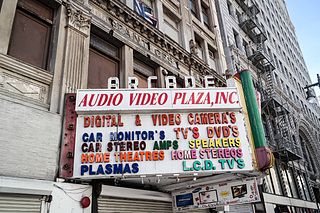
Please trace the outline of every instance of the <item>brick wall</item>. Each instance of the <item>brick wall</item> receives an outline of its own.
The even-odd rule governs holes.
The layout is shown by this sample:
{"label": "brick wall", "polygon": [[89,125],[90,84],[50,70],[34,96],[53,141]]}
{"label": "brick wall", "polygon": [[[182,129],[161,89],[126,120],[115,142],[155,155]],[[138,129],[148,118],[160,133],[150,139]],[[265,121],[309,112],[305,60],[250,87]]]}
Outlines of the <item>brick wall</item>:
{"label": "brick wall", "polygon": [[58,149],[60,141],[60,136],[61,116],[44,110],[41,110],[5,100],[0,97],[0,146],[1,144],[0,153],[0,176],[7,176],[53,180],[55,176],[57,168],[57,161],[59,152]]}

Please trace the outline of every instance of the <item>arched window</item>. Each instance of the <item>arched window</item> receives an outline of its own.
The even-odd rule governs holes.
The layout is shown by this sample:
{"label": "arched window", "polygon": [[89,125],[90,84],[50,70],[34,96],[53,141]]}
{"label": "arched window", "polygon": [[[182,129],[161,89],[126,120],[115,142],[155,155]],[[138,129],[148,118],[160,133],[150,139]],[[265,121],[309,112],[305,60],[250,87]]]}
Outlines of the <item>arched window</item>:
{"label": "arched window", "polygon": [[299,135],[301,143],[303,158],[305,159],[306,163],[306,169],[311,172],[316,173],[316,167],[314,162],[312,158],[313,155],[311,154],[310,147],[308,145],[308,139],[302,131],[299,131],[300,134]]}

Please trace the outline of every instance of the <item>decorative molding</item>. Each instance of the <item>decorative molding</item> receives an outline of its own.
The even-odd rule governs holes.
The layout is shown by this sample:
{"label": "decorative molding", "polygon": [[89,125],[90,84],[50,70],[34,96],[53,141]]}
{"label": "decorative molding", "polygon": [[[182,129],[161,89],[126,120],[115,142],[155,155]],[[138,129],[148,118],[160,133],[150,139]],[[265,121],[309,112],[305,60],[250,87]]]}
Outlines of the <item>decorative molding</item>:
{"label": "decorative molding", "polygon": [[22,62],[12,57],[6,55],[0,54],[0,89],[2,93],[7,95],[12,96],[18,97],[19,100],[24,98],[45,104],[47,104],[49,96],[49,89],[53,79],[53,75],[44,70],[35,67]]}
{"label": "decorative molding", "polygon": [[48,97],[49,86],[41,83],[40,82],[36,82],[28,78],[12,73],[10,73],[10,71],[3,70],[3,72],[0,68],[0,89],[8,92],[12,93],[29,98],[36,100],[45,104],[47,103]]}
{"label": "decorative molding", "polygon": [[0,54],[0,68],[2,68],[10,71],[15,73],[32,79],[47,85],[50,85],[52,81],[53,77],[53,75],[47,71],[25,63],[8,55]]}
{"label": "decorative molding", "polygon": [[73,1],[68,0],[66,3],[66,14],[68,18],[68,26],[72,26],[71,27],[88,36],[90,32],[91,18],[90,14],[83,11],[85,10],[79,6],[75,3],[71,2]]}
{"label": "decorative molding", "polygon": [[[208,66],[205,62],[192,54],[191,54],[177,43],[172,40],[167,36],[156,28],[151,25],[136,13],[120,1],[110,0],[92,0],[90,1],[108,13],[113,20],[120,21],[126,24],[126,26],[131,28],[137,33],[147,39],[163,51],[173,57],[176,63],[183,65],[193,72],[198,74],[205,75],[212,75],[215,79],[218,85],[226,85],[225,79],[215,71]],[[181,72],[179,74],[178,70],[176,75],[186,74]]]}

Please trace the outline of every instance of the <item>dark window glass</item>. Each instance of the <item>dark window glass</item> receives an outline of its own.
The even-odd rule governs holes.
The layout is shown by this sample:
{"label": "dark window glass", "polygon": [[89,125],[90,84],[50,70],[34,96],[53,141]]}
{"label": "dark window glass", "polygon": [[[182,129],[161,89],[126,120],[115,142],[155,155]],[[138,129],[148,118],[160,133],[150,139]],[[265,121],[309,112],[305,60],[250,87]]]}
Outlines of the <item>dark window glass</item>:
{"label": "dark window glass", "polygon": [[197,7],[195,1],[196,0],[190,0],[189,3],[190,1],[189,5],[190,3],[190,8],[191,12],[194,16],[198,17],[197,11]]}
{"label": "dark window glass", "polygon": [[227,3],[229,15],[232,15],[231,3],[228,1]]}
{"label": "dark window glass", "polygon": [[235,31],[233,29],[234,38],[236,47],[239,48],[239,34]]}
{"label": "dark window glass", "polygon": [[10,41],[9,49],[7,54],[19,59],[23,61],[44,69],[47,69],[48,63],[50,44],[52,29],[53,11],[54,10],[39,2],[30,0],[22,0],[24,1],[19,1],[14,20]]}
{"label": "dark window glass", "polygon": [[209,28],[210,28],[209,17],[209,8],[208,8],[204,5],[202,5],[202,9],[203,23]]}
{"label": "dark window glass", "polygon": [[117,61],[107,56],[92,48],[91,47],[89,54],[89,63],[88,84],[88,88],[107,88],[107,84],[109,76],[110,77],[119,77],[119,73],[118,69],[119,65]]}
{"label": "dark window glass", "polygon": [[[152,66],[150,66],[142,61],[142,60],[135,58],[134,59],[134,76],[138,78],[139,83],[138,87],[141,88],[148,88],[148,84],[147,80],[149,76],[154,76],[155,74],[155,68]],[[152,82],[152,87],[157,87],[156,82]]]}

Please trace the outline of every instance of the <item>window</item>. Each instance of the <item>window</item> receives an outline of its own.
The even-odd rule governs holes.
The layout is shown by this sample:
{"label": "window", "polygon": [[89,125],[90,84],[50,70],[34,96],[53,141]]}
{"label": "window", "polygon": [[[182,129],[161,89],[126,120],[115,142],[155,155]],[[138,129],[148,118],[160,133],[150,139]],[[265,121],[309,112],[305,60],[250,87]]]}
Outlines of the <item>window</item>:
{"label": "window", "polygon": [[276,82],[279,87],[280,85],[280,83],[278,75],[275,73],[274,72]]}
{"label": "window", "polygon": [[194,0],[189,0],[189,5],[190,3],[189,7],[190,6],[191,13],[198,18],[197,8],[196,1]]}
{"label": "window", "polygon": [[209,63],[208,63],[210,67],[211,68],[216,71],[217,71],[216,62],[215,60],[216,56],[216,52],[213,47],[212,48],[209,44],[208,46],[209,56]]}
{"label": "window", "polygon": [[163,9],[164,13],[164,32],[172,39],[178,43],[180,43],[180,25],[179,27],[180,20],[171,13],[168,9],[164,7]]}
{"label": "window", "polygon": [[291,95],[290,90],[287,84],[286,86],[286,92],[289,97],[292,98]]}
{"label": "window", "polygon": [[304,191],[305,199],[309,201],[311,200],[311,199],[309,191],[309,188],[306,181],[305,174],[301,173],[297,176],[299,176],[301,182],[303,193]]}
{"label": "window", "polygon": [[242,16],[238,10],[236,10],[236,16],[239,24],[240,23],[243,21],[243,17]]}
{"label": "window", "polygon": [[231,15],[232,16],[233,15],[232,12],[232,5],[230,1],[227,1],[228,12],[230,16]]}
{"label": "window", "polygon": [[197,45],[198,52],[198,56],[199,58],[204,59],[204,52],[203,43],[203,39],[199,36],[196,34],[195,35],[195,41]]}
{"label": "window", "polygon": [[[148,83],[147,80],[149,76],[154,76],[155,74],[155,69],[157,65],[155,63],[136,52],[133,54],[137,57],[134,58],[134,66],[133,64],[134,70],[134,76],[138,78],[139,83],[138,87],[141,88],[146,88],[148,87]],[[152,86],[155,87],[157,86],[156,82],[154,82]]]}
{"label": "window", "polygon": [[210,21],[209,19],[210,11],[209,7],[205,6],[207,5],[201,4],[202,12],[203,22],[206,27],[210,29]]}
{"label": "window", "polygon": [[275,194],[282,195],[281,188],[281,186],[279,176],[277,172],[277,170],[276,165],[274,168],[270,168],[270,174],[272,181],[274,189]]}
{"label": "window", "polygon": [[[279,86],[283,89],[281,90],[284,90],[286,93],[284,85],[284,82],[281,78],[281,86]],[[282,86],[283,86],[283,87],[282,88]]]}
{"label": "window", "polygon": [[17,7],[13,25],[12,29],[8,54],[16,58],[33,65],[44,69],[48,69],[49,58],[50,52],[50,44],[52,33],[53,16],[54,12],[53,9],[40,2],[32,0],[20,0]]}
{"label": "window", "polygon": [[294,176],[292,168],[289,168],[287,171],[289,183],[290,183],[290,187],[292,192],[292,196],[295,198],[296,198],[300,197],[298,196],[298,192],[295,179],[294,180]]}
{"label": "window", "polygon": [[[153,0],[144,0],[142,1],[135,1],[133,4],[138,6],[134,6],[134,11],[135,11],[141,16],[149,23],[155,27],[157,26],[157,22],[158,22],[157,18],[154,12],[155,11],[155,7],[154,2]],[[138,7],[141,7],[144,12],[139,11]],[[148,16],[145,16],[145,14],[148,14]]]}
{"label": "window", "polygon": [[117,47],[112,45],[95,34],[91,34],[90,41],[89,61],[88,76],[88,88],[92,89],[99,88],[107,88],[108,77],[119,77],[119,60],[118,55],[119,55]]}
{"label": "window", "polygon": [[243,42],[242,41],[244,49],[247,57],[249,57],[251,55],[250,50],[250,48],[248,44],[244,39]]}
{"label": "window", "polygon": [[234,39],[236,47],[239,48],[240,44],[239,46],[239,35],[234,29],[233,31]]}
{"label": "window", "polygon": [[287,176],[287,172],[285,166],[286,165],[281,165],[280,171],[283,178],[284,187],[286,190],[288,197],[292,197],[292,195],[290,187],[289,180]]}

